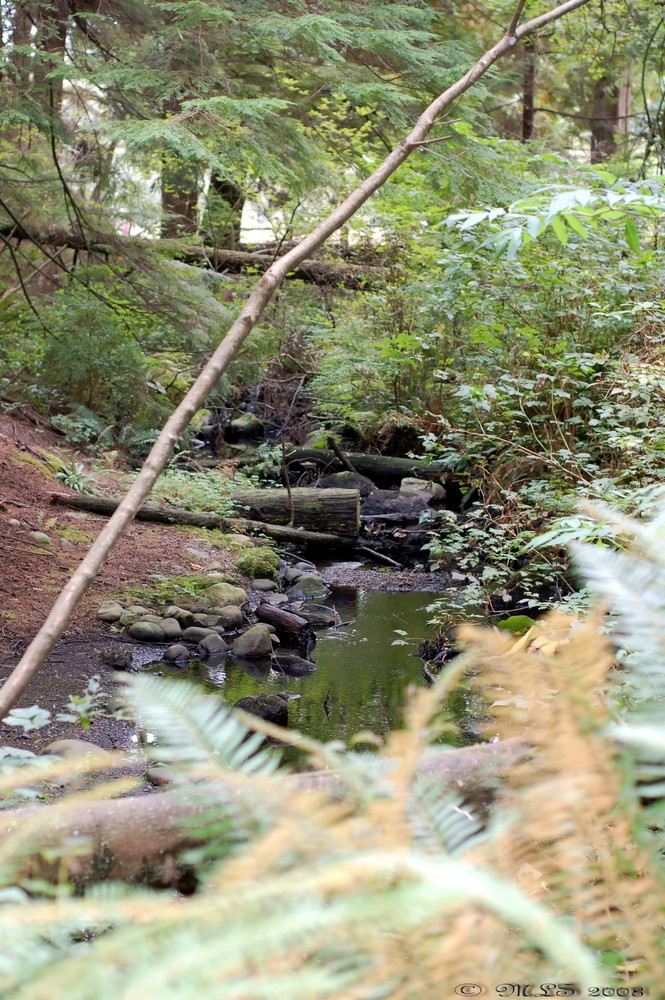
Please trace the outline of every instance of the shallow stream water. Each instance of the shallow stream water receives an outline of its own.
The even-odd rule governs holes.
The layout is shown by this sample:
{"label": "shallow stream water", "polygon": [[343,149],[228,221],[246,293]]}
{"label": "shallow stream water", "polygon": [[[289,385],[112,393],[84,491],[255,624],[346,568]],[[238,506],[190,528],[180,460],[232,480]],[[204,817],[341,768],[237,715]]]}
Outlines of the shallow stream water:
{"label": "shallow stream water", "polygon": [[[237,664],[230,655],[201,662],[193,661],[184,669],[173,668],[173,672],[198,680],[209,690],[218,690],[231,705],[248,694],[285,692],[299,696],[289,701],[289,727],[322,741],[341,740],[345,743],[357,733],[368,730],[382,737],[401,725],[405,690],[410,684],[424,685],[421,660],[417,654],[418,645],[434,631],[428,623],[432,616],[427,607],[443,595],[427,592],[373,592],[341,588],[334,591],[323,603],[336,609],[343,625],[316,631],[317,642],[310,656],[319,669],[309,677],[293,678],[269,669],[269,662]],[[464,715],[467,709],[463,697],[451,709],[454,716]],[[449,742],[460,743],[460,737],[451,734]]]}

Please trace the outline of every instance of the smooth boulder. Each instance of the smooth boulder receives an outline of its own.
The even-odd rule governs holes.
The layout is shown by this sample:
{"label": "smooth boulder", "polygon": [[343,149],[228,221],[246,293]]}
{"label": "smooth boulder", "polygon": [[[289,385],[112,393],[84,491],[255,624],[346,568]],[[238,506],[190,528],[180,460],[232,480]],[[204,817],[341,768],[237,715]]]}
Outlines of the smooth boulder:
{"label": "smooth boulder", "polygon": [[190,658],[191,654],[187,647],[181,644],[173,644],[166,649],[163,655],[163,660],[170,661],[185,660]]}
{"label": "smooth boulder", "polygon": [[229,646],[222,637],[216,634],[212,634],[205,637],[198,645],[198,651],[200,655],[205,656],[227,652],[229,650]]}
{"label": "smooth boulder", "polygon": [[205,627],[191,626],[183,631],[182,637],[183,641],[188,642],[199,643],[208,636],[216,634],[214,629]]}
{"label": "smooth boulder", "polygon": [[234,656],[251,659],[256,658],[269,657],[272,653],[273,647],[271,633],[265,624],[258,624],[253,626],[236,638],[232,648]]}
{"label": "smooth boulder", "polygon": [[235,703],[234,707],[257,716],[264,720],[283,727],[288,726],[288,702],[285,696],[266,694],[257,694],[244,697]]}
{"label": "smooth boulder", "polygon": [[221,606],[233,605],[240,606],[244,604],[248,601],[248,595],[244,589],[224,582],[220,582],[214,584],[206,590],[206,596]]}
{"label": "smooth boulder", "polygon": [[282,652],[277,652],[273,658],[274,667],[290,677],[301,677],[308,676],[315,672],[318,668],[314,662],[303,658],[294,653]]}
{"label": "smooth boulder", "polygon": [[160,626],[153,622],[139,621],[130,625],[127,631],[129,636],[137,641],[148,642],[161,643],[165,641],[165,636],[164,632]]}
{"label": "smooth boulder", "polygon": [[218,626],[222,627],[229,630],[239,628],[243,622],[243,614],[238,606],[230,605],[212,608],[212,612],[218,616]]}
{"label": "smooth boulder", "polygon": [[114,623],[119,621],[123,613],[123,607],[116,601],[105,601],[99,606],[97,613],[97,618],[107,623]]}
{"label": "smooth boulder", "polygon": [[181,638],[182,634],[182,629],[180,624],[176,618],[172,617],[166,617],[159,622],[167,641],[175,641]]}
{"label": "smooth boulder", "polygon": [[327,592],[327,586],[321,577],[311,573],[305,573],[299,577],[293,589],[301,594],[306,598],[314,598],[324,596]]}

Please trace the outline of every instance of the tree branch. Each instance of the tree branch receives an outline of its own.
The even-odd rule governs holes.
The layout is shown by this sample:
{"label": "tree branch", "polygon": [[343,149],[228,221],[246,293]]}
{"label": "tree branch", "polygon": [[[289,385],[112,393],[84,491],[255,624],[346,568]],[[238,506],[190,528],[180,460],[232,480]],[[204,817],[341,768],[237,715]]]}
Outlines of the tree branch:
{"label": "tree branch", "polygon": [[424,140],[439,117],[482,77],[491,66],[512,49],[516,42],[544,26],[587,4],[591,0],[568,0],[517,27],[513,36],[505,36],[484,54],[468,72],[436,98],[422,114],[409,134],[399,142],[383,161],[338,207],[295,247],[274,262],[258,281],[241,312],[186,395],[165,424],[136,479],[117,509],[61,592],[45,622],[0,690],[0,718],[5,716],[35,675],[66,627],[76,607],[119,540],[125,532],[168,461],[178,437],[204,402],[257,322],[286,276],[318,250],[332,234],[342,227],[393,174],[408,157],[416,144]]}

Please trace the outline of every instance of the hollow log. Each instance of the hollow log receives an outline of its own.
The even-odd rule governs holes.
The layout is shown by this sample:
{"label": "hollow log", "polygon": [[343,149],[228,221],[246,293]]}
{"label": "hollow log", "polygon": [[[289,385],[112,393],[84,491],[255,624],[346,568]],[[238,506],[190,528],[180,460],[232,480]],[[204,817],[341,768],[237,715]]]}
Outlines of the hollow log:
{"label": "hollow log", "polygon": [[[251,535],[263,535],[281,543],[294,543],[303,548],[322,549],[353,548],[356,539],[350,535],[338,535],[331,532],[316,532],[286,525],[272,525],[257,521],[238,518],[229,518],[210,513],[185,511],[177,508],[144,504],[137,513],[137,519],[160,523],[190,525],[207,529],[215,529],[227,532],[245,532]],[[105,516],[111,516],[118,506],[118,501],[89,495],[56,493],[51,495],[50,502]]]}
{"label": "hollow log", "polygon": [[243,507],[251,519],[271,524],[286,525],[354,537],[358,535],[360,524],[359,491],[350,489],[328,489],[294,488],[289,491],[282,489],[257,489],[238,490],[233,495],[234,502]]}
{"label": "hollow log", "polygon": [[[348,461],[358,473],[380,482],[388,481],[392,483],[406,477],[429,479],[437,478],[448,471],[444,462],[438,461],[427,462],[421,459],[400,458],[389,456],[355,453],[346,453]],[[340,471],[345,467],[337,456],[332,450],[309,448],[293,448],[286,451],[285,459],[288,464],[306,462],[314,462],[326,471]]]}
{"label": "hollow log", "polygon": [[[63,812],[57,804],[0,811],[0,846],[6,846],[8,840],[30,827],[31,835],[16,863],[15,878],[31,878],[57,882],[62,879],[63,867],[57,856],[62,850],[67,857],[67,871],[77,884],[83,885],[106,880],[121,880],[159,885],[180,885],[184,868],[178,861],[179,852],[200,842],[191,829],[191,819],[200,813],[209,811],[216,797],[241,794],[210,786],[198,786],[206,789],[206,794],[184,795],[182,791],[165,791],[110,800],[74,803]],[[418,773],[462,801],[486,808],[502,775],[528,754],[529,748],[522,744],[507,742],[430,752],[423,758]],[[299,773],[285,779],[305,792],[318,790],[339,799],[344,793],[344,782],[337,774],[327,771]]]}

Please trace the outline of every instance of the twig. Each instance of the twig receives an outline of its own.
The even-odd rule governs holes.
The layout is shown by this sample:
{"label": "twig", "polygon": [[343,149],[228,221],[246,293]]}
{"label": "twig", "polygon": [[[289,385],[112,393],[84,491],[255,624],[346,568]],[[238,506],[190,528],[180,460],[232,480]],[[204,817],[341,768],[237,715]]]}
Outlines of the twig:
{"label": "twig", "polygon": [[360,475],[357,470],[350,461],[348,457],[338,445],[334,437],[330,436],[327,440],[328,446],[334,453],[343,466],[350,472],[356,475]]}
{"label": "twig", "polygon": [[380,562],[400,570],[402,569],[402,565],[393,559],[366,546],[356,546],[356,551],[366,554],[376,561]]}

